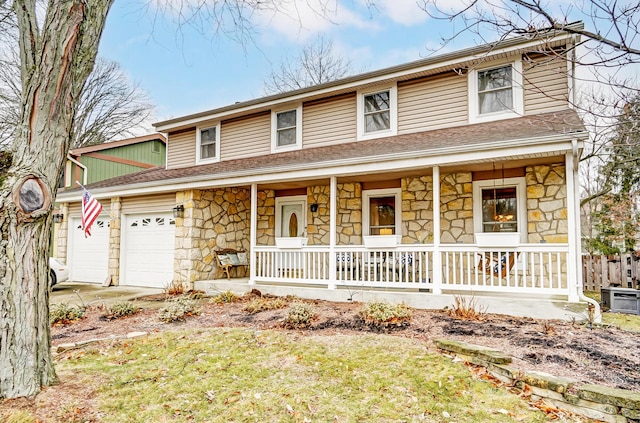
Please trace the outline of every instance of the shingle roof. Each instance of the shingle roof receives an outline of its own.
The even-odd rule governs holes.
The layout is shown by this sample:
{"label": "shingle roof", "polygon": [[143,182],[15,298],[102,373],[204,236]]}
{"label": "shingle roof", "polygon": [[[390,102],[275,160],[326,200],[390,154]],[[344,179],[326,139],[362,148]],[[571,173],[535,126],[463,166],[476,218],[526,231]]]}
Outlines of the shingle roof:
{"label": "shingle roof", "polygon": [[586,135],[586,130],[576,112],[571,110],[557,112],[435,130],[336,145],[298,150],[174,169],[168,169],[157,167],[90,184],[87,188],[104,188],[113,187],[123,188],[128,185],[151,183],[162,181],[169,183],[191,177],[200,177],[208,175],[215,181],[217,175],[231,176],[235,173],[244,173],[254,170],[256,174],[287,166],[313,166],[318,167],[329,166],[346,159],[360,160],[364,162],[377,162],[390,155],[405,155],[409,157],[438,154],[439,151],[447,150],[449,155],[452,149],[460,151],[479,150],[486,144],[532,139],[560,135],[575,136],[583,139]]}

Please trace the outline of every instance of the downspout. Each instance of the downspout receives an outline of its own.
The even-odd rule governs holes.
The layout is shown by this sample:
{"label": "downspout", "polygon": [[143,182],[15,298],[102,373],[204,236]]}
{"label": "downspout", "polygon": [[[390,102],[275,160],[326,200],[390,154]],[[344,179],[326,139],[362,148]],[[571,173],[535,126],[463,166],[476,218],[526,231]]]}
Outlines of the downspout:
{"label": "downspout", "polygon": [[67,155],[67,160],[68,160],[75,164],[84,170],[83,175],[83,185],[87,185],[87,167],[71,157],[70,155]]}
{"label": "downspout", "polygon": [[[592,318],[588,318],[589,322],[598,323],[598,324],[602,322],[602,315],[600,305],[597,301],[584,295],[583,290],[583,281],[581,247],[581,238],[580,201],[580,190],[578,174],[579,165],[578,142],[574,137],[572,144],[573,169],[571,169],[574,182],[574,194],[575,198],[574,202],[576,205],[575,210],[576,222],[580,230],[578,231],[574,231],[574,235],[577,239],[576,244],[578,252],[577,259],[579,262],[576,275],[577,281],[576,286],[578,297],[580,300],[588,303],[588,307],[593,305],[593,314]],[[589,310],[587,314],[592,314]]]}

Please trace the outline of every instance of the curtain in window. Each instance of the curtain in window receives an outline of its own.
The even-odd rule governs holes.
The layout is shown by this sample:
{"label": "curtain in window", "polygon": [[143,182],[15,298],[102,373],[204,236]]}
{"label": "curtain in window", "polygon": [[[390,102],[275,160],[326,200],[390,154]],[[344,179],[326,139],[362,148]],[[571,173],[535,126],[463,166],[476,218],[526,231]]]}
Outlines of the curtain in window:
{"label": "curtain in window", "polygon": [[504,67],[478,72],[478,89],[479,111],[480,114],[490,113],[513,109],[512,86],[512,66]]}

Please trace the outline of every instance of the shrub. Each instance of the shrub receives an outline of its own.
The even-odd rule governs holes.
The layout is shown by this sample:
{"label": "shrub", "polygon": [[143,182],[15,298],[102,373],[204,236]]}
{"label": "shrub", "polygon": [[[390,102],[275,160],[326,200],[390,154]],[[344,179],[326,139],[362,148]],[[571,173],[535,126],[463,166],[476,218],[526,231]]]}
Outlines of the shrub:
{"label": "shrub", "polygon": [[114,318],[119,318],[128,316],[136,314],[140,311],[140,307],[136,306],[132,303],[128,301],[123,302],[119,302],[112,305],[108,308],[108,313],[107,317]]}
{"label": "shrub", "polygon": [[411,309],[405,304],[392,304],[382,301],[380,302],[373,302],[365,304],[359,313],[364,320],[365,324],[376,327],[384,327],[409,325],[412,315]]}
{"label": "shrub", "polygon": [[477,299],[473,296],[469,297],[459,296],[454,296],[454,306],[449,312],[450,316],[465,320],[483,320],[486,313],[486,307],[479,306]]}
{"label": "shrub", "polygon": [[52,304],[49,312],[50,324],[67,324],[71,323],[80,319],[84,316],[85,312],[85,307],[75,306],[71,306],[66,303]]}
{"label": "shrub", "polygon": [[315,316],[315,312],[313,306],[307,303],[298,302],[290,305],[290,306],[284,319],[284,323],[286,327],[299,328],[309,327]]}
{"label": "shrub", "polygon": [[243,308],[243,312],[244,311],[250,314],[258,313],[264,311],[279,309],[286,307],[288,303],[287,300],[279,297],[255,297],[250,300]]}
{"label": "shrub", "polygon": [[166,323],[185,320],[187,316],[198,315],[200,312],[197,307],[198,301],[187,295],[182,295],[177,297],[166,300],[163,308],[159,310],[159,319]]}
{"label": "shrub", "polygon": [[181,282],[175,281],[171,281],[165,289],[166,294],[169,295],[175,296],[184,294],[184,287]]}
{"label": "shrub", "polygon": [[219,293],[219,294],[210,300],[214,303],[220,304],[229,303],[233,303],[239,300],[240,298],[237,294],[230,290],[227,290],[227,291]]}

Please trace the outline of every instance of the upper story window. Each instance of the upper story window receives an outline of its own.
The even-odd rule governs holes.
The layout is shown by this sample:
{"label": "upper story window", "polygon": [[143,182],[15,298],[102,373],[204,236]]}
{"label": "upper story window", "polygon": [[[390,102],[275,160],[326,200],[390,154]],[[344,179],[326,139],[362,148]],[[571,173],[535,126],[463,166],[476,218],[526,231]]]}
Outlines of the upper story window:
{"label": "upper story window", "polygon": [[387,136],[396,135],[397,131],[397,90],[395,85],[378,91],[358,93],[358,139],[367,139]]}
{"label": "upper story window", "polygon": [[302,107],[290,110],[276,111],[272,112],[272,151],[278,151],[298,149],[302,147]]}
{"label": "upper story window", "polygon": [[472,71],[469,74],[469,119],[471,123],[521,116],[524,110],[522,86],[522,64],[520,60],[510,64],[492,68]]}
{"label": "upper story window", "polygon": [[198,128],[196,133],[197,155],[197,163],[203,163],[219,161],[220,157],[220,144],[219,140],[220,128],[220,124],[215,126],[204,128]]}

